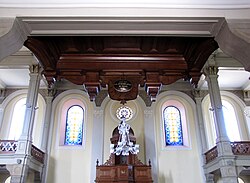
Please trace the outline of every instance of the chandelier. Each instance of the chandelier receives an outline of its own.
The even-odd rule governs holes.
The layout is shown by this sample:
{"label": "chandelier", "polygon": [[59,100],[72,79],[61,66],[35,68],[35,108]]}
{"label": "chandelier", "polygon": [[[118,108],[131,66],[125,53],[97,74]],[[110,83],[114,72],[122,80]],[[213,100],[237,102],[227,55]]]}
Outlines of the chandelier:
{"label": "chandelier", "polygon": [[137,144],[132,144],[134,143],[130,141],[129,135],[130,125],[128,125],[125,121],[125,116],[122,116],[121,119],[122,120],[120,124],[118,126],[119,133],[119,137],[118,142],[116,147],[115,144],[110,144],[110,153],[116,154],[117,156],[121,154],[121,155],[126,156],[128,156],[130,152],[132,154],[137,154],[139,151],[139,145]]}

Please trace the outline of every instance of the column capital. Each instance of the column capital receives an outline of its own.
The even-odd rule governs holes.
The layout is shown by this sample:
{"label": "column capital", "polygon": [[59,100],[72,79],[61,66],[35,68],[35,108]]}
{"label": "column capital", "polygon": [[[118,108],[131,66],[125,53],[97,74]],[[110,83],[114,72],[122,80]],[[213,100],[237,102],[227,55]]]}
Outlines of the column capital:
{"label": "column capital", "polygon": [[195,100],[201,99],[204,98],[205,94],[206,96],[206,91],[202,90],[194,89],[193,88],[192,93],[195,98]]}
{"label": "column capital", "polygon": [[208,66],[203,69],[203,72],[207,78],[207,76],[213,76],[211,75],[218,76],[217,73],[218,75],[218,67],[216,66]]}
{"label": "column capital", "polygon": [[56,94],[57,90],[53,88],[48,88],[46,92],[48,92],[46,94],[46,98],[51,97],[53,98]]}
{"label": "column capital", "polygon": [[41,67],[38,65],[30,65],[29,68],[30,73],[39,73],[41,71]]}

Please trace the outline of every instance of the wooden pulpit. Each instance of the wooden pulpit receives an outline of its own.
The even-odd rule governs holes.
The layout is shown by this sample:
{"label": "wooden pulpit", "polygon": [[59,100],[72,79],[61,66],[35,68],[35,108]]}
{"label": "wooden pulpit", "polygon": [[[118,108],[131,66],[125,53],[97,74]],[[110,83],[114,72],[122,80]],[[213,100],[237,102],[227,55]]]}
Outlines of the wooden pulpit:
{"label": "wooden pulpit", "polygon": [[[151,183],[153,182],[151,174],[151,164],[147,165],[143,164],[138,158],[139,157],[135,154],[130,154],[127,156],[120,155],[110,154],[109,160],[106,161],[103,165],[99,165],[99,163],[97,160],[96,171],[96,178],[95,182],[98,183],[111,183],[115,182],[126,183]],[[119,137],[119,132],[117,128],[115,128],[112,135],[112,138],[110,139],[111,143],[117,145],[117,144]],[[133,130],[130,127],[129,135],[131,142],[136,143],[136,139],[135,139]]]}

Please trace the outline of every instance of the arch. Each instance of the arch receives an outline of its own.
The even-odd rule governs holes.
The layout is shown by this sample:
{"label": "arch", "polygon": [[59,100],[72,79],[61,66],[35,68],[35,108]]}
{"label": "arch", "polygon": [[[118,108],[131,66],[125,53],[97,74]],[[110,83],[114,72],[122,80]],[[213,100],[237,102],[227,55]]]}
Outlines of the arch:
{"label": "arch", "polygon": [[10,130],[9,131],[8,139],[13,140],[18,140],[20,137],[22,132],[24,119],[25,112],[26,106],[26,102],[27,98],[26,97],[22,97],[24,98],[19,99],[15,104],[13,108],[13,112],[11,118]]}
{"label": "arch", "polygon": [[[19,90],[14,92],[7,96],[3,102],[0,106],[3,110],[3,114],[2,118],[0,122],[1,123],[0,136],[1,139],[8,139],[13,114],[15,105],[20,99],[25,98],[27,97],[28,91],[27,89],[22,89],[24,90]],[[32,133],[33,139],[33,144],[34,144],[38,147],[40,147],[41,136],[42,134],[41,129],[43,121],[45,108],[45,101],[42,95],[38,93],[38,99],[37,103],[38,107],[36,111],[37,111],[35,117],[35,122],[33,128],[33,134]],[[35,137],[34,135],[35,133],[36,135]]]}
{"label": "arch", "polygon": [[[163,109],[169,105],[178,106],[179,109],[181,109],[182,116],[182,120],[183,140],[183,146],[177,147],[179,146],[172,146],[174,147],[169,146],[165,146],[164,128],[163,123],[164,125],[164,119],[161,117],[160,121],[161,121],[160,130],[162,135],[161,136],[161,145],[163,149],[182,148],[191,148],[192,146],[190,135],[190,124],[185,120],[190,118],[188,116],[192,115],[194,119],[194,124],[196,127],[198,123],[197,120],[197,115],[195,112],[196,106],[192,98],[190,97],[186,94],[182,92],[170,90],[171,91],[166,91],[160,94],[157,98],[156,106],[155,109],[155,113],[157,114],[160,112],[159,116],[163,116],[162,115]],[[196,130],[196,135],[200,136],[199,135],[199,134]]]}
{"label": "arch", "polygon": [[[248,128],[246,122],[246,120],[244,114],[244,109],[246,105],[245,104],[239,97],[232,93],[227,91],[220,91],[222,103],[223,105],[223,101],[228,102],[233,108],[235,112],[238,128],[239,126],[239,131],[241,140],[248,140],[249,138]],[[209,94],[203,98],[202,103],[202,108],[204,120],[206,128],[206,132],[207,142],[209,146],[209,148],[211,148],[215,145],[216,139],[215,127],[214,125],[212,114],[209,110],[210,106],[210,101]]]}
{"label": "arch", "polygon": [[[88,123],[88,111],[92,109],[90,109],[90,104],[88,95],[84,92],[80,90],[74,89],[70,90],[68,90],[61,93],[56,97],[52,103],[52,113],[51,117],[52,121],[49,134],[48,152],[50,152],[52,143],[53,134],[52,130],[53,130],[52,126],[57,125],[55,126],[56,132],[56,137],[55,142],[56,142],[55,146],[61,149],[62,148],[81,148],[85,149],[86,137],[86,131]],[[82,107],[84,111],[84,115],[83,119],[86,119],[84,120],[83,133],[83,140],[82,145],[78,146],[72,146],[74,147],[66,146],[64,144],[65,135],[66,121],[66,115],[65,115],[69,107],[74,105],[78,105]],[[56,114],[60,114],[61,115],[56,115]]]}

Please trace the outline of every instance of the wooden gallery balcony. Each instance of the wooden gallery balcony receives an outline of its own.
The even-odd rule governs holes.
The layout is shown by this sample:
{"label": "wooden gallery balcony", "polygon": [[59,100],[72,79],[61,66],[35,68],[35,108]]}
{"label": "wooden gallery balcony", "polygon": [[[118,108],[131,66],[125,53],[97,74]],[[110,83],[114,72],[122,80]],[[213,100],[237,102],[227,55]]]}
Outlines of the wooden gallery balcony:
{"label": "wooden gallery balcony", "polygon": [[[231,146],[233,155],[234,162],[230,162],[233,164],[231,165],[235,165],[240,171],[246,171],[250,172],[250,168],[249,170],[250,164],[250,141],[241,141],[237,142],[231,142]],[[219,156],[218,155],[217,145],[211,149],[207,151],[204,155],[205,155],[205,163],[204,167],[206,171],[206,173],[211,173],[219,169],[219,160],[224,158],[228,158],[229,157]]]}
{"label": "wooden gallery balcony", "polygon": [[0,164],[3,165],[9,165],[20,164],[24,162],[24,158],[28,157],[29,161],[29,162],[28,166],[36,171],[41,172],[44,164],[45,157],[45,153],[32,144],[31,149],[27,154],[23,154],[17,153],[18,145],[18,141],[12,140],[0,140]]}

